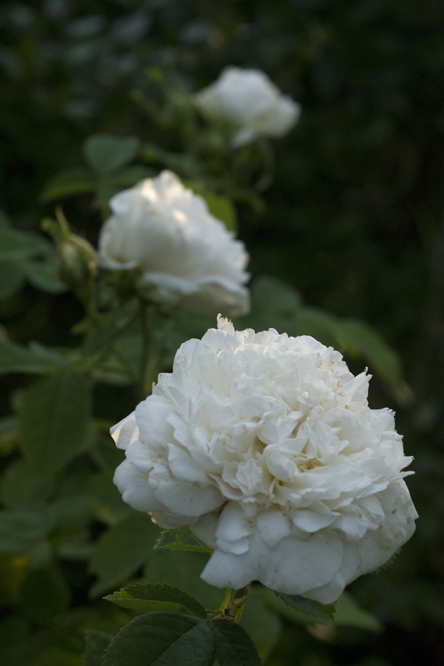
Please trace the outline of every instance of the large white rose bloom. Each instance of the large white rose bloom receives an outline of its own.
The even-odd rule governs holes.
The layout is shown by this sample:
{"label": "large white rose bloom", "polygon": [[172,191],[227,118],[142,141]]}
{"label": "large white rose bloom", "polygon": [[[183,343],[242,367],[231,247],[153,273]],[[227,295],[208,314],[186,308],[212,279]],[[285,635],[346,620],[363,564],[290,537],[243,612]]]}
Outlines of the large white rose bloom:
{"label": "large white rose bloom", "polygon": [[188,340],[177,352],[172,373],[161,374],[151,396],[139,404],[133,413],[110,430],[118,446],[126,451],[126,460],[117,468],[114,480],[125,501],[138,510],[150,512],[160,527],[171,528],[186,525],[214,551],[201,576],[211,585],[239,589],[254,579],[279,592],[302,595],[325,604],[335,600],[349,582],[385,563],[413,534],[417,515],[403,477],[410,473],[402,471],[412,459],[404,456],[401,436],[395,432],[393,413],[388,409],[372,410],[367,405],[368,375],[353,376],[339,353],[308,336],[290,337],[272,330],[256,333],[250,329],[237,332],[229,321],[219,317],[218,330],[210,329],[201,340]]}
{"label": "large white rose bloom", "polygon": [[221,74],[218,80],[195,95],[194,100],[197,107],[208,116],[225,120],[232,124],[237,129],[232,138],[232,147],[241,147],[251,142],[260,136],[280,137],[286,134],[298,121],[300,113],[300,105],[295,102],[288,96],[282,95],[264,72],[254,69],[243,69],[235,67],[227,67]]}
{"label": "large white rose bloom", "polygon": [[101,265],[105,268],[113,270],[127,270],[134,269],[137,276],[136,286],[139,292],[155,300],[179,305],[197,312],[215,314],[220,311],[233,315],[249,311],[249,292],[245,285],[250,275],[244,270],[249,258],[242,242],[234,239],[233,233],[228,231],[223,223],[210,214],[204,199],[185,187],[175,174],[164,170],[157,178],[144,180],[132,188],[122,191],[110,200],[111,215],[102,226],[99,238],[99,253]]}

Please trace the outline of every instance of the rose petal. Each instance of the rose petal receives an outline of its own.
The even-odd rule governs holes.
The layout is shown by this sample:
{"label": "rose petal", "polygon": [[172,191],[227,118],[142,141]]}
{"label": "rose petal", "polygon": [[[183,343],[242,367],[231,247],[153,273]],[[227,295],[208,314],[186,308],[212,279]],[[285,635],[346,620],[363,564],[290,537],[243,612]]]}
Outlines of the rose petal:
{"label": "rose petal", "polygon": [[308,591],[322,586],[328,583],[334,578],[341,566],[343,554],[342,540],[334,533],[319,533],[312,536],[306,542],[294,536],[284,538],[272,549],[267,548],[257,528],[251,537],[249,550],[243,554],[237,555],[216,549],[207,564],[201,576],[204,581],[217,587],[231,587],[238,590],[254,580],[258,580],[269,588],[289,594],[297,594],[302,595]]}
{"label": "rose petal", "polygon": [[138,440],[139,436],[139,429],[136,422],[135,413],[133,412],[110,429],[110,433],[114,440],[118,448],[125,450],[132,442]]}
{"label": "rose petal", "polygon": [[114,482],[122,495],[122,499],[133,508],[140,511],[148,512],[165,508],[154,496],[147,481],[147,474],[136,467],[126,460],[117,467],[114,476]]}

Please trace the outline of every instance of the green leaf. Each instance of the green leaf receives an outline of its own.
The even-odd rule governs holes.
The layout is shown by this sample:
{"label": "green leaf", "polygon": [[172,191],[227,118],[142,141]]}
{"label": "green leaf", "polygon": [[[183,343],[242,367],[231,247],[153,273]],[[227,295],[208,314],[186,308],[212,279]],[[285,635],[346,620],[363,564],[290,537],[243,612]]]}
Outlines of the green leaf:
{"label": "green leaf", "polygon": [[62,293],[68,290],[68,285],[60,278],[61,261],[59,255],[55,253],[42,260],[27,261],[23,267],[26,277],[33,286],[49,293],[56,294]]}
{"label": "green leaf", "polygon": [[216,218],[224,223],[227,229],[227,230],[237,232],[237,226],[236,211],[231,201],[226,197],[209,192],[207,192],[200,184],[185,180],[182,182],[186,187],[190,189],[196,194],[202,197],[205,201],[211,214]]}
{"label": "green leaf", "polygon": [[23,398],[19,413],[19,421],[21,436],[21,444],[25,457],[33,469],[43,476],[49,476],[53,474],[75,457],[83,449],[88,432],[91,408],[91,396],[85,377],[79,373],[59,372],[41,378],[24,391]]}
{"label": "green leaf", "polygon": [[390,389],[396,394],[401,387],[403,377],[401,361],[398,355],[387,343],[378,332],[368,325],[360,321],[349,319],[347,320],[339,320],[337,328],[337,338],[344,348],[346,352],[364,357],[382,380],[386,382]]}
{"label": "green leaf", "polygon": [[51,503],[50,507],[54,520],[56,535],[63,535],[66,539],[66,535],[77,534],[82,532],[87,526],[94,512],[95,503],[93,498],[82,494],[77,495],[70,495],[58,498]]}
{"label": "green leaf", "polygon": [[82,353],[85,355],[90,355],[101,352],[112,344],[117,338],[135,319],[138,313],[139,307],[138,301],[134,298],[127,302],[119,309],[115,311],[109,316],[103,317],[103,325],[93,329],[89,332],[82,347]]}
{"label": "green leaf", "polygon": [[83,657],[83,666],[102,666],[102,658],[105,651],[108,647],[113,637],[109,634],[95,630],[88,630],[85,634],[85,649]]}
{"label": "green leaf", "polygon": [[53,479],[43,478],[36,474],[22,458],[9,465],[3,477],[1,488],[1,498],[4,505],[9,508],[20,508],[33,505],[36,502],[41,502],[47,500],[53,491],[54,485]]}
{"label": "green leaf", "polygon": [[61,171],[49,180],[45,186],[40,199],[44,202],[48,202],[58,200],[65,197],[80,194],[94,192],[97,187],[97,180],[90,170],[84,167],[71,167]]}
{"label": "green leaf", "polygon": [[261,588],[258,593],[260,598],[270,607],[290,621],[300,624],[306,625],[313,624],[333,624],[339,626],[353,626],[372,631],[380,631],[382,626],[378,619],[368,612],[360,608],[356,602],[349,593],[344,592],[335,603],[336,607],[334,619],[317,617],[313,614],[309,615],[283,603],[280,597],[267,588]]}
{"label": "green leaf", "polygon": [[335,604],[323,605],[318,602],[307,599],[298,595],[288,595],[283,593],[275,592],[283,601],[295,609],[322,619],[333,619],[335,612]]}
{"label": "green leaf", "polygon": [[225,197],[211,193],[200,193],[206,202],[210,213],[216,218],[224,223],[227,229],[227,230],[236,232],[237,230],[236,210],[230,200]]}
{"label": "green leaf", "polygon": [[160,536],[155,545],[155,549],[185,550],[212,554],[213,550],[210,548],[199,539],[186,527],[185,527],[163,531]]}
{"label": "green leaf", "polygon": [[213,638],[211,629],[208,623],[203,623],[195,618],[176,613],[160,612],[140,616],[135,618],[120,630],[107,649],[103,658],[102,666],[179,666],[211,666],[213,658]]}
{"label": "green leaf", "polygon": [[139,165],[129,167],[119,171],[109,177],[109,182],[119,190],[123,188],[130,188],[146,178],[150,178],[156,175],[156,172],[152,169]]}
{"label": "green leaf", "polygon": [[206,611],[198,601],[186,593],[174,587],[168,585],[154,584],[147,584],[135,583],[137,584],[127,586],[123,589],[105,597],[109,601],[126,608],[132,609],[145,612],[164,611],[180,612],[189,615],[197,616],[203,619],[207,617]]}
{"label": "green leaf", "polygon": [[47,540],[41,540],[35,544],[27,554],[27,558],[30,568],[35,569],[41,569],[49,566],[53,559],[53,549],[51,543]]}
{"label": "green leaf", "polygon": [[228,619],[221,618],[213,621],[209,624],[213,633],[215,654],[219,662],[220,666],[261,666],[261,661],[255,645],[245,630],[233,621]]}
{"label": "green leaf", "polygon": [[80,536],[64,542],[58,546],[57,551],[58,556],[62,559],[84,562],[89,562],[94,551],[94,543],[86,541],[85,537]]}
{"label": "green leaf", "polygon": [[13,259],[12,261],[4,261],[0,262],[0,300],[8,298],[15,294],[22,285],[25,279],[25,275],[24,266]]}
{"label": "green leaf", "polygon": [[196,552],[180,552],[169,550],[155,550],[150,554],[143,576],[144,580],[151,583],[163,582],[183,590],[200,601],[205,608],[218,608],[223,600],[224,591],[208,584],[203,581],[200,576],[208,560],[208,555]]}
{"label": "green leaf", "polygon": [[99,174],[107,174],[124,166],[136,158],[140,151],[141,145],[140,141],[136,136],[124,137],[118,137],[107,134],[97,134],[89,137],[85,142],[83,148],[85,159],[88,164],[93,170]]}
{"label": "green leaf", "polygon": [[5,511],[0,511],[0,551],[18,555],[27,554],[39,542],[47,536],[51,530],[53,525],[52,518],[48,509],[43,507],[41,508]]}
{"label": "green leaf", "polygon": [[128,516],[105,532],[99,539],[90,564],[90,571],[98,576],[99,580],[93,585],[90,592],[91,596],[97,596],[113,587],[135,572],[146,560],[154,545],[159,530],[152,522],[147,514],[131,511]]}
{"label": "green leaf", "polygon": [[266,330],[272,326],[280,332],[285,332],[289,335],[295,336],[299,334],[297,323],[297,315],[302,305],[302,300],[300,294],[291,285],[271,276],[261,275],[254,279],[251,288],[251,311],[249,315],[235,319],[236,327],[239,331],[243,328],[250,327],[257,331]]}
{"label": "green leaf", "polygon": [[35,256],[48,253],[53,250],[49,242],[40,235],[29,232],[24,232],[14,228],[0,227],[0,262],[9,261],[20,262]]}
{"label": "green leaf", "polygon": [[12,372],[38,374],[72,364],[72,360],[40,345],[33,343],[27,348],[13,342],[9,339],[4,327],[0,326],[0,374],[4,374]]}
{"label": "green leaf", "polygon": [[98,518],[104,522],[111,524],[115,524],[128,514],[129,509],[127,504],[123,502],[122,497],[117,488],[113,482],[114,470],[96,474],[90,474],[86,486],[85,491],[95,499],[95,513]]}
{"label": "green leaf", "polygon": [[125,456],[124,452],[116,447],[109,433],[109,429],[113,423],[107,424],[107,435],[100,433],[96,436],[95,444],[90,451],[90,454],[96,464],[101,471],[114,473],[115,469],[125,460]]}

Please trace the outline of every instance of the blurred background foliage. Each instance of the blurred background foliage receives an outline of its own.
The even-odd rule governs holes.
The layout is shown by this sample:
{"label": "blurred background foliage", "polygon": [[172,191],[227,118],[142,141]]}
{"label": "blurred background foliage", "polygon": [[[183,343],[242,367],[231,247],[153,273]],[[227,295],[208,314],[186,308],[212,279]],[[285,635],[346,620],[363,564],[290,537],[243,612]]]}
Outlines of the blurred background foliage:
{"label": "blurred background foliage", "polygon": [[[188,145],[182,93],[195,91],[212,82],[226,65],[262,68],[281,90],[302,104],[300,124],[283,140],[274,142],[275,177],[266,195],[246,200],[241,191],[227,190],[236,203],[239,234],[251,254],[251,274],[265,274],[289,283],[313,311],[370,323],[400,354],[405,381],[393,394],[377,376],[371,383],[370,405],[375,408],[390,404],[397,412],[397,429],[404,434],[406,454],[416,456],[409,486],[420,516],[416,534],[390,569],[355,582],[350,590],[363,608],[373,612],[385,627],[379,633],[343,626],[295,626],[291,618],[247,619],[252,625],[266,622],[261,634],[284,631],[266,663],[272,666],[392,666],[410,661],[444,665],[444,480],[442,388],[444,369],[444,14],[441,0],[338,0],[226,0],[223,4],[192,0],[57,0],[5,2],[0,5],[0,205],[15,227],[24,232],[37,231],[41,218],[55,214],[48,183],[63,169],[85,165],[82,147],[87,136],[96,133],[143,137],[140,178],[167,166],[184,178],[200,181],[199,161],[212,139],[203,134],[202,145]],[[15,544],[0,555],[2,610],[0,641],[6,659],[32,666],[78,664],[84,628],[114,631],[129,615],[96,601],[87,606],[87,591],[100,571],[97,594],[102,594],[132,571],[110,571],[100,554],[119,542],[119,498],[108,481],[119,459],[102,431],[134,408],[134,395],[126,387],[97,384],[94,394],[95,412],[100,418],[93,459],[75,458],[51,512],[51,529],[42,513],[27,516],[31,545]],[[52,269],[49,245],[41,233],[33,254],[25,252],[27,267],[11,278],[11,267],[0,261],[0,316],[11,338],[22,345],[34,340],[46,346],[75,346],[76,339],[69,330],[83,315],[79,304],[63,283],[44,278]],[[0,445],[5,472],[1,489],[3,507],[15,510],[24,497],[16,489],[29,481],[15,458],[12,412],[36,385],[17,373],[4,377]],[[100,497],[103,523],[115,524],[86,571],[87,545],[65,541],[60,563],[52,567],[41,538],[50,530],[75,531],[90,517],[92,497]],[[114,184],[105,179],[94,209],[91,179],[62,201],[64,213],[77,231],[95,245],[102,219],[100,210],[109,192],[131,184],[136,172]],[[287,300],[261,316],[265,326],[283,326],[296,294],[291,290]],[[132,564],[143,565],[148,544],[135,541]],[[132,513],[120,529],[137,535],[139,518]],[[53,490],[43,485],[27,489],[30,498],[49,496]],[[94,470],[86,490],[77,482],[85,465]],[[362,360],[346,357],[354,372],[363,370]],[[268,283],[256,286],[255,297],[264,299]],[[104,525],[97,520],[92,529],[99,537]],[[313,323],[308,316],[305,332],[312,332]],[[73,506],[66,498],[80,497],[84,498]],[[213,191],[228,189],[215,181]],[[0,538],[9,525],[0,524]]]}

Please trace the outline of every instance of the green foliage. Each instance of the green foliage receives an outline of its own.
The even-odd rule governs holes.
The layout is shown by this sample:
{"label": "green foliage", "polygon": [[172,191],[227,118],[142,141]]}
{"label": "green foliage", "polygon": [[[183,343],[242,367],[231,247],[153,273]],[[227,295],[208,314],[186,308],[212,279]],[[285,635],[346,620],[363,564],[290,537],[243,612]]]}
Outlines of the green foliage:
{"label": "green foliage", "polygon": [[160,537],[156,543],[155,548],[161,550],[185,550],[206,553],[212,553],[212,549],[207,546],[199,539],[187,528],[178,528],[165,531],[162,532]]}
{"label": "green foliage", "polygon": [[24,261],[39,254],[46,254],[51,251],[51,247],[41,236],[31,233],[27,233],[8,227],[0,227],[0,262],[17,262]]}
{"label": "green foliage", "polygon": [[179,663],[185,666],[211,666],[215,657],[221,666],[260,666],[261,662],[254,645],[244,630],[231,620],[219,619],[203,621],[183,614],[168,612],[154,612],[136,618],[126,625],[111,642],[104,655],[103,666],[123,666],[128,663],[134,666],[174,666]]}
{"label": "green foliage", "polygon": [[158,535],[158,529],[146,514],[130,511],[127,516],[107,531],[98,539],[96,547],[90,563],[90,571],[98,576],[98,580],[92,587],[90,592],[91,596],[98,596],[124,580],[136,572],[139,568],[148,558]]}
{"label": "green foliage", "polygon": [[94,192],[97,186],[95,176],[86,167],[70,167],[63,170],[49,180],[46,185],[41,197],[43,201],[57,201],[64,197]]}
{"label": "green foliage", "polygon": [[0,300],[9,298],[17,292],[26,280],[39,289],[55,294],[65,292],[67,287],[60,276],[60,260],[49,243],[42,237],[36,233],[19,231],[11,226],[8,220],[4,217],[4,223],[0,227]]}
{"label": "green foliage", "polygon": [[123,607],[144,612],[163,611],[180,612],[185,614],[199,617],[204,619],[208,616],[205,610],[198,601],[186,593],[176,588],[163,584],[143,584],[137,583],[105,597],[105,599]]}
{"label": "green foliage", "polygon": [[282,593],[276,593],[282,600],[293,608],[304,613],[323,619],[333,619],[335,612],[335,604],[324,605],[317,602],[302,597],[298,595],[290,595]]}
{"label": "green foliage", "polygon": [[[105,610],[68,609],[51,572],[66,573],[65,587],[76,601],[86,598],[91,582],[86,570],[92,555],[105,592],[145,566],[145,577],[152,585],[160,580],[182,587],[213,609],[223,593],[204,584],[199,577],[207,559],[203,552],[174,552],[174,543],[151,553],[158,530],[148,539],[142,526],[128,530],[129,557],[125,559],[128,511],[111,479],[121,459],[109,437],[83,425],[76,394],[65,391],[66,417],[49,426],[46,386],[56,406],[61,375],[85,376],[98,418],[114,423],[135,408],[134,382],[142,357],[137,303],[127,303],[128,285],[99,278],[97,291],[79,293],[91,272],[76,252],[71,253],[71,289],[76,280],[75,298],[61,272],[70,263],[37,231],[41,217],[53,215],[53,203],[61,200],[77,237],[94,244],[111,195],[168,167],[185,178],[205,198],[212,214],[240,234],[251,257],[253,311],[235,325],[312,335],[344,353],[356,373],[366,365],[383,382],[371,382],[371,405],[387,404],[386,386],[401,405],[396,418],[409,452],[417,455],[411,489],[421,515],[417,536],[390,570],[355,582],[352,594],[388,622],[384,634],[366,636],[382,625],[346,593],[338,599],[334,621],[297,611],[269,590],[254,586],[241,621],[269,666],[377,662],[438,660],[436,642],[444,615],[444,560],[441,536],[443,519],[442,410],[442,270],[443,150],[442,4],[437,0],[426,3],[372,2],[342,3],[251,0],[232,4],[180,2],[86,4],[72,2],[0,3],[2,106],[0,114],[0,203],[13,220],[0,210],[0,368],[5,399],[0,426],[1,485],[0,538],[0,661],[15,666],[80,666],[84,630],[90,630],[84,666],[98,666],[112,634],[132,615],[107,616]],[[273,141],[274,183],[263,197],[260,189],[271,175],[257,145],[230,152],[225,129],[197,116],[188,95],[214,80],[224,66],[234,64],[263,68],[281,89],[302,103],[301,124],[282,141]],[[186,338],[200,337],[215,320],[176,312],[171,332],[156,344],[156,369],[169,370],[175,350]],[[315,623],[337,632],[317,640],[304,627]],[[21,416],[8,415],[8,397]],[[152,318],[153,339],[163,325]],[[111,562],[115,554],[125,563],[121,568]],[[48,612],[44,607],[45,583],[48,587]],[[30,375],[44,375],[31,384]]]}
{"label": "green foliage", "polygon": [[94,202],[96,206],[106,211],[109,199],[120,190],[130,187],[152,174],[151,170],[141,165],[128,166],[138,155],[141,150],[141,143],[139,137],[118,137],[108,134],[94,134],[86,139],[83,145],[83,152],[87,167],[82,166],[65,168],[54,176],[46,183],[40,198],[45,202],[57,201],[63,198],[92,193],[96,194]]}
{"label": "green foliage", "polygon": [[221,603],[224,595],[224,591],[206,584],[200,577],[208,558],[206,554],[195,552],[160,551],[156,549],[149,557],[144,571],[143,580],[154,585],[159,581],[178,588],[199,599],[200,603],[206,608],[217,608]]}
{"label": "green foliage", "polygon": [[23,283],[25,278],[23,267],[15,258],[12,260],[0,261],[0,300],[9,298],[19,290]]}
{"label": "green foliage", "polygon": [[20,555],[29,553],[44,539],[48,536],[53,526],[53,519],[51,513],[47,507],[35,507],[33,508],[6,510],[0,511],[0,551],[11,554]]}
{"label": "green foliage", "polygon": [[215,655],[219,662],[220,666],[261,666],[261,661],[253,642],[243,628],[236,624],[228,620],[222,619],[216,619],[210,624],[213,635]]}
{"label": "green foliage", "polygon": [[87,441],[88,427],[91,415],[91,400],[88,385],[84,376],[79,373],[67,372],[59,372],[47,376],[38,380],[24,392],[19,413],[19,422],[21,437],[21,447],[26,459],[32,468],[42,476],[51,476],[83,450]]}
{"label": "green foliage", "polygon": [[29,261],[23,266],[27,280],[36,288],[52,294],[59,294],[68,290],[68,286],[60,277],[62,265],[59,255],[54,254],[48,256],[43,260]]}
{"label": "green foliage", "polygon": [[260,606],[262,603],[266,608],[271,609],[280,616],[297,625],[311,625],[315,624],[353,627],[375,632],[381,631],[382,627],[381,623],[376,616],[360,607],[350,594],[344,591],[334,605],[334,615],[326,613],[322,610],[329,607],[304,599],[308,604],[301,603],[305,610],[292,604],[288,604],[283,597],[266,588],[260,588],[255,592]]}
{"label": "green foliage", "polygon": [[18,459],[8,467],[2,479],[1,494],[1,500],[6,507],[12,509],[18,509],[28,506],[32,507],[36,502],[39,503],[48,499],[52,493],[54,488],[54,480],[43,477],[37,474],[24,459]]}
{"label": "green foliage", "polygon": [[206,203],[209,211],[214,217],[223,222],[228,230],[235,232],[237,231],[237,225],[236,212],[235,208],[229,199],[214,193],[206,191],[203,187],[196,183],[185,180],[184,184],[192,190],[196,194],[202,196]]}
{"label": "green foliage", "polygon": [[132,298],[121,307],[102,317],[99,326],[89,324],[82,349],[82,352],[85,356],[100,353],[101,355],[134,320],[139,312],[139,304],[136,298]]}
{"label": "green foliage", "polygon": [[208,624],[200,622],[194,618],[177,613],[162,612],[144,615],[137,617],[125,626],[111,642],[106,651],[102,662],[103,666],[122,666],[127,663],[136,666],[166,666],[181,663],[185,666],[210,666],[212,660],[213,648],[212,634]]}
{"label": "green foliage", "polygon": [[208,206],[209,211],[214,217],[223,222],[228,230],[236,233],[237,229],[236,214],[235,209],[229,199],[212,193],[201,193]]}
{"label": "green foliage", "polygon": [[63,496],[53,500],[50,506],[54,521],[55,536],[58,538],[63,535],[64,540],[68,536],[80,534],[85,530],[93,517],[96,504],[95,498],[83,494],[73,495]]}
{"label": "green foliage", "polygon": [[140,140],[136,137],[131,137],[121,138],[106,134],[91,135],[86,141],[83,148],[86,161],[91,168],[99,174],[107,174],[116,170],[134,160],[137,156],[140,150]]}
{"label": "green foliage", "polygon": [[105,633],[95,630],[88,630],[85,635],[85,648],[83,660],[83,666],[102,666],[102,657],[110,642],[113,637]]}
{"label": "green foliage", "polygon": [[8,337],[4,328],[0,326],[0,374],[4,374],[14,372],[19,373],[36,374],[59,369],[62,367],[71,365],[72,361],[69,357],[56,353],[51,350],[36,343],[32,343],[26,348],[11,341]]}

